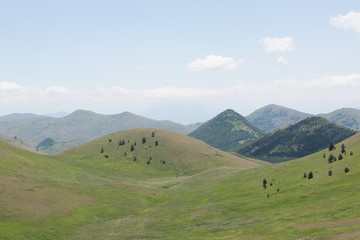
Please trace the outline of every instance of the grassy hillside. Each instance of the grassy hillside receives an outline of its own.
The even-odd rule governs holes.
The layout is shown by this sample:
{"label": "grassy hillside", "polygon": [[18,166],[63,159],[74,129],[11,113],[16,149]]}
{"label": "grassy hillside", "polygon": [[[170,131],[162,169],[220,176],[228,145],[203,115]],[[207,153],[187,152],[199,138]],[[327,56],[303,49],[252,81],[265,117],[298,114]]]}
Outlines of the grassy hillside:
{"label": "grassy hillside", "polygon": [[267,135],[248,146],[238,151],[238,153],[254,156],[272,162],[278,162],[308,155],[327,147],[330,142],[337,143],[355,134],[355,131],[346,128],[319,117],[311,117],[289,126],[278,130],[272,133]]}
{"label": "grassy hillside", "polygon": [[247,120],[253,124],[267,133],[269,133],[275,130],[283,127],[292,124],[311,116],[311,114],[301,112],[281,106],[273,104],[262,107],[255,111],[246,117]]}
{"label": "grassy hillside", "polygon": [[338,124],[354,130],[359,131],[360,129],[360,110],[351,108],[343,108],[327,114],[320,114],[320,116]]}
{"label": "grassy hillside", "polygon": [[189,134],[189,136],[202,140],[208,144],[217,148],[227,151],[234,151],[238,149],[240,145],[244,144],[247,141],[251,141],[258,138],[264,134],[261,130],[254,126],[252,124],[239,114],[232,110],[228,109],[202,125],[194,131]]}
{"label": "grassy hillside", "polygon": [[100,170],[107,173],[112,172],[128,174],[134,176],[138,175],[169,176],[176,176],[191,175],[212,167],[223,166],[241,167],[246,168],[257,166],[256,163],[241,159],[233,155],[214,148],[199,140],[178,133],[156,129],[137,129],[133,130],[128,130],[108,135],[85,145],[68,151],[59,156],[71,159],[72,163],[81,166],[87,165],[87,167],[98,171],[100,166],[102,166]]}
{"label": "grassy hillside", "polygon": [[[112,171],[107,171],[112,167],[106,165],[106,158],[101,165],[90,152],[94,147],[94,153],[98,151],[95,141],[91,147],[78,148],[55,157],[37,155],[0,143],[0,231],[0,239],[65,239],[70,240],[107,239],[266,239],[358,239],[360,235],[359,203],[360,157],[360,133],[336,145],[336,150],[330,152],[335,155],[340,154],[341,144],[345,144],[347,153],[342,160],[328,164],[327,157],[330,153],[327,149],[306,157],[288,162],[245,170],[232,165],[223,165],[209,168],[196,174],[176,177],[170,168],[168,176],[162,175],[157,176],[145,172],[139,175],[123,174],[129,170],[117,168],[114,162]],[[109,139],[104,137],[98,144],[105,147]],[[313,172],[313,179],[303,178],[304,173]],[[267,188],[263,188],[263,179],[267,179]],[[349,168],[349,173],[344,172],[345,167]],[[153,166],[154,172],[160,170]],[[332,176],[327,175],[331,169]],[[153,130],[149,130],[150,137]],[[136,138],[145,134],[141,133]],[[111,160],[110,154],[107,160]]]}
{"label": "grassy hillside", "polygon": [[[169,130],[186,134],[190,133],[194,128],[169,121],[158,121],[139,116],[128,112],[124,112],[120,114],[110,115],[97,114],[93,112],[84,110],[78,110],[67,116],[62,118],[43,117],[39,116],[35,117],[30,114],[30,118],[28,115],[15,114],[3,117],[9,121],[0,121],[0,134],[13,137],[16,136],[28,144],[35,147],[46,138],[52,138],[55,142],[60,143],[51,148],[49,148],[45,151],[50,154],[55,154],[67,150],[72,147],[81,145],[99,137],[115,132],[128,129],[141,128],[149,127]],[[10,121],[16,119],[18,121]]]}

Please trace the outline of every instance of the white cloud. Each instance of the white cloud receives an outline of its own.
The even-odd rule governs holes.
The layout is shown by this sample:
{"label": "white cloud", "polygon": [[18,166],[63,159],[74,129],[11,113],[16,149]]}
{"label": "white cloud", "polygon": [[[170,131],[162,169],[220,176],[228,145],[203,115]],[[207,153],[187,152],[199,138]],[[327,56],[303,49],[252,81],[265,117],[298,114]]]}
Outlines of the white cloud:
{"label": "white cloud", "polygon": [[191,71],[204,71],[225,70],[231,70],[235,69],[238,65],[242,64],[245,60],[243,59],[237,61],[232,58],[228,57],[218,56],[214,55],[210,55],[202,59],[197,59],[191,62],[187,65],[187,69]]}
{"label": "white cloud", "polygon": [[288,64],[288,60],[287,60],[282,56],[281,56],[277,58],[277,63],[279,64],[283,64],[284,65]]}
{"label": "white cloud", "polygon": [[352,29],[356,32],[360,33],[360,12],[350,11],[345,15],[338,15],[329,19],[329,23],[334,26],[346,29]]}
{"label": "white cloud", "polygon": [[266,50],[266,52],[270,53],[273,52],[279,52],[283,53],[292,51],[295,49],[294,44],[293,38],[291,37],[278,38],[274,37],[273,38],[269,37],[267,37],[260,40],[258,41],[263,44]]}

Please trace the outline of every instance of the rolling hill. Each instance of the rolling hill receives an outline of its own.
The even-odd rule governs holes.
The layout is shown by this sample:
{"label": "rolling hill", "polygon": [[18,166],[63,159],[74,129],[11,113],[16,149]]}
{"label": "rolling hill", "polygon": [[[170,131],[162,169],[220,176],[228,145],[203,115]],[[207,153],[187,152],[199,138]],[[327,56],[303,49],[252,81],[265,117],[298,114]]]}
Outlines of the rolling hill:
{"label": "rolling hill", "polygon": [[270,104],[259,109],[255,111],[246,117],[247,120],[265,132],[268,133],[288,125],[293,124],[299,121],[311,116],[311,114],[301,112],[281,106],[273,104]]}
{"label": "rolling hill", "polygon": [[[360,134],[355,135],[336,145],[337,149],[330,152],[326,149],[303,158],[278,164],[246,169],[232,160],[224,160],[203,156],[210,160],[221,164],[204,165],[202,161],[196,158],[205,154],[227,154],[187,137],[152,129],[126,131],[107,136],[57,156],[44,156],[28,152],[0,142],[0,239],[9,240],[41,239],[80,240],[97,239],[101,240],[118,239],[317,239],[357,239],[360,235],[360,221],[358,215],[360,208],[359,200],[360,161]],[[127,162],[121,168],[121,162],[133,160],[116,155],[119,150],[116,140],[141,141],[144,136],[147,144],[137,143],[138,156],[148,156],[146,148],[158,141],[158,147],[175,147],[174,151],[167,149],[158,149],[164,157],[167,151],[173,155],[164,165],[167,169],[140,161],[136,165],[139,170],[133,170]],[[192,159],[182,158],[177,149],[184,141],[190,141],[191,152],[197,155]],[[338,155],[343,143],[348,153],[342,160],[330,164],[323,155]],[[177,170],[193,164],[196,168],[189,167],[189,174],[175,175]],[[313,172],[313,179],[303,176]],[[100,154],[98,147],[104,147],[104,153]],[[265,178],[267,181],[266,188],[262,187]],[[130,147],[126,143],[119,148]],[[350,171],[345,173],[345,167]]]}
{"label": "rolling hill", "polygon": [[360,110],[351,108],[344,108],[325,114],[319,114],[319,116],[323,117],[333,122],[351,129],[358,131],[360,130]]}
{"label": "rolling hill", "polygon": [[259,158],[272,162],[284,161],[287,160],[305,156],[313,153],[327,147],[330,142],[337,143],[355,134],[356,132],[331,122],[323,118],[317,117],[309,117],[295,124],[278,130],[265,136],[253,143],[238,151],[239,154],[251,155],[251,156]]}
{"label": "rolling hill", "polygon": [[156,128],[174,131],[186,134],[190,133],[194,128],[169,121],[159,121],[150,119],[133,114],[129,112],[124,112],[120,114],[112,115],[107,115],[97,114],[93,112],[84,110],[78,110],[67,116],[62,118],[43,117],[31,114],[14,114],[2,117],[0,120],[0,134],[13,137],[15,136],[30,145],[35,147],[46,138],[51,138],[57,143],[55,148],[49,148],[46,152],[54,154],[85,143],[102,136],[115,132],[128,129],[141,128]]}
{"label": "rolling hill", "polygon": [[239,146],[247,141],[251,141],[258,138],[264,134],[261,130],[254,126],[242,116],[229,108],[212,119],[203,124],[198,128],[194,131],[189,134],[189,136],[202,140],[208,144],[214,147],[227,151],[234,151],[239,148]]}

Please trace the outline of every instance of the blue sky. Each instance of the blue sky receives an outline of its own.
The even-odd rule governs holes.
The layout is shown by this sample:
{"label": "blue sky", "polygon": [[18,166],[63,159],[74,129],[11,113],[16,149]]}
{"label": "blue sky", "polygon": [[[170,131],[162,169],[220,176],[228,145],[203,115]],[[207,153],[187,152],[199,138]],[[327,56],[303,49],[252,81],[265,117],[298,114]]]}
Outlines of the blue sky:
{"label": "blue sky", "polygon": [[71,112],[77,109],[87,109],[100,113],[111,114],[126,111],[157,119],[167,119],[184,123],[203,121],[230,107],[244,116],[265,105],[274,103],[309,113],[329,112],[342,107],[360,108],[360,2],[324,0],[314,1],[103,1],[63,1],[2,1],[0,15],[0,115],[18,112],[28,112],[44,114],[62,111]]}

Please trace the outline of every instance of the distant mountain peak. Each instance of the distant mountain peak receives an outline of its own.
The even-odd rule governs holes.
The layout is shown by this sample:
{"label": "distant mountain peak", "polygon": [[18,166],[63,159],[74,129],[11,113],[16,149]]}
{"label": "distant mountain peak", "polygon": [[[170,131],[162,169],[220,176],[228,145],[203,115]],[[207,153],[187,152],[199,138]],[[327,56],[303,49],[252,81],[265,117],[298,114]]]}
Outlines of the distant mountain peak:
{"label": "distant mountain peak", "polygon": [[274,104],[270,104],[263,107],[255,111],[246,117],[250,122],[259,128],[268,133],[280,128],[297,122],[308,117],[312,116],[311,114],[305,113],[292,109],[278,105]]}

